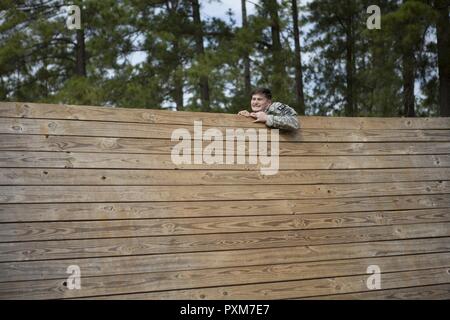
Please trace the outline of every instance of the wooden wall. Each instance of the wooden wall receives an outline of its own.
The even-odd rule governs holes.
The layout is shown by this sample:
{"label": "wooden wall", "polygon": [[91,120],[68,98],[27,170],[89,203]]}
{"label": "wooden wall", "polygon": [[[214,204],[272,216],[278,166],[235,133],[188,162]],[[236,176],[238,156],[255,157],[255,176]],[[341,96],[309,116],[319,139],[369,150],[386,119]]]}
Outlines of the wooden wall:
{"label": "wooden wall", "polygon": [[[178,128],[192,129],[195,120],[201,120],[204,128],[265,128],[244,118],[232,115],[95,107],[2,102],[0,106],[0,299],[104,298],[109,299],[379,299],[450,299],[450,118],[349,118],[299,117],[301,128],[296,134],[280,134],[280,172],[271,176],[260,175],[259,165],[215,165],[197,164],[176,166],[171,160],[171,133]],[[369,290],[366,284],[368,265],[378,265],[381,270],[381,290]],[[68,289],[67,267],[75,264],[81,269],[81,289]]]}

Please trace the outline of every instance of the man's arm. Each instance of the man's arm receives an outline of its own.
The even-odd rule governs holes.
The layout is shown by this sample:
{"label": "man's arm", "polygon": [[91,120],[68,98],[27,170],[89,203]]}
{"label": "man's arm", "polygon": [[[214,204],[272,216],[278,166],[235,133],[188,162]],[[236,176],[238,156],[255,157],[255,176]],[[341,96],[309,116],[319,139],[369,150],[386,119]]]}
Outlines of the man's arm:
{"label": "man's arm", "polygon": [[288,130],[298,130],[300,126],[298,121],[297,114],[294,109],[284,104],[277,102],[270,106],[268,112],[266,124],[268,127],[281,129]]}
{"label": "man's arm", "polygon": [[299,123],[297,117],[298,116],[284,115],[280,116],[274,115],[268,115],[267,118],[266,125],[271,128],[275,128],[287,130],[298,130],[299,128]]}

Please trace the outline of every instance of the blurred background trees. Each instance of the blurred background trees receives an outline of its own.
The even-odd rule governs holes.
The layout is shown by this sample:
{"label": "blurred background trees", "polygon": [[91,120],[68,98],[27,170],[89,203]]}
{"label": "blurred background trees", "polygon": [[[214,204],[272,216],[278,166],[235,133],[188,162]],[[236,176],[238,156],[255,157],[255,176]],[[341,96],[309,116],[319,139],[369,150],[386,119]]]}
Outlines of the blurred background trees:
{"label": "blurred background trees", "polygon": [[[339,2],[328,0],[235,0],[241,21],[236,22],[236,12],[210,16],[201,14],[203,6],[216,0],[78,0],[70,2],[81,7],[82,30],[69,30],[66,26],[67,13],[62,8],[69,3],[59,0],[3,0],[0,5],[0,100],[78,104],[220,112],[233,112],[249,107],[249,93],[256,85],[272,88],[275,100],[282,101],[294,107],[299,114],[351,116],[450,116],[450,77],[449,0],[347,0]],[[366,10],[371,4],[381,7],[381,29],[369,30],[365,24],[370,15]]]}

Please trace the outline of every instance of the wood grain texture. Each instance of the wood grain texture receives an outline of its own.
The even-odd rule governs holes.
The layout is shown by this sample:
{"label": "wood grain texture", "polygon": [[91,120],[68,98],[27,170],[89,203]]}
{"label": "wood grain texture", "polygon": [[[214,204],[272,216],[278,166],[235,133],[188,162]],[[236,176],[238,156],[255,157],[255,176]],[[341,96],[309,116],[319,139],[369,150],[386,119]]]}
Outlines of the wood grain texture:
{"label": "wood grain texture", "polygon": [[[294,298],[327,295],[328,293],[339,294],[354,292],[359,292],[367,290],[366,282],[368,277],[366,273],[365,275],[359,275],[339,277],[333,277],[317,279],[255,284],[193,289],[157,292],[146,292],[124,295],[108,296],[107,299],[156,299],[160,300],[175,299],[190,299],[201,300],[218,299],[241,300],[246,297],[251,296],[258,300],[279,299],[292,299]],[[441,284],[449,283],[450,275],[447,268],[432,269],[397,272],[388,273],[384,274],[385,289]],[[55,280],[55,287],[57,287],[57,280]]]}
{"label": "wood grain texture", "polygon": [[22,240],[22,241],[39,240],[81,238],[106,238],[110,237],[151,236],[194,234],[273,231],[319,229],[354,227],[389,225],[399,225],[405,223],[448,222],[450,217],[448,209],[414,215],[410,211],[405,214],[378,214],[374,215],[366,214],[342,215],[344,214],[318,215],[287,217],[280,216],[272,217],[233,218],[173,219],[102,221],[68,222],[42,222],[6,224],[0,225],[0,241],[4,242]]}
{"label": "wood grain texture", "polygon": [[280,171],[277,175],[266,176],[257,171],[218,170],[200,171],[180,170],[175,174],[170,170],[102,169],[75,169],[67,170],[60,168],[53,169],[25,168],[0,168],[0,180],[2,185],[86,185],[116,185],[120,186],[151,185],[159,186],[178,185],[190,186],[201,185],[231,185],[235,186],[250,185],[293,185],[339,183],[373,183],[394,181],[398,182],[417,181],[450,180],[450,168],[419,168],[385,169],[325,170],[292,170]]}
{"label": "wood grain texture", "polygon": [[[397,225],[329,229],[313,229],[305,230],[299,229],[280,231],[272,231],[241,233],[231,233],[184,235],[156,235],[143,223],[139,225],[135,222],[126,222],[116,221],[109,223],[103,223],[101,227],[87,223],[78,222],[70,224],[66,223],[60,224],[56,223],[12,224],[2,227],[0,231],[0,242],[8,242],[27,241],[26,248],[38,248],[38,244],[29,241],[68,240],[78,240],[78,244],[83,242],[82,240],[88,238],[92,246],[102,247],[102,243],[122,243],[126,237],[139,237],[139,244],[152,252],[187,252],[280,247],[314,244],[323,244],[356,242],[433,237],[450,237],[450,223],[407,224]],[[170,223],[167,227],[171,227]]]}
{"label": "wood grain texture", "polygon": [[[8,118],[0,118],[0,134],[50,135],[57,135],[80,136],[133,138],[147,138],[170,139],[177,129],[185,129],[190,135],[189,139],[195,139],[194,121],[188,126],[182,127],[172,124],[162,124],[154,125],[134,123],[132,126],[128,123],[119,122],[89,121],[55,120],[39,119]],[[374,142],[437,141],[450,142],[450,130],[442,129],[437,130],[431,129],[426,130],[420,129],[409,130],[375,129],[321,129],[303,129],[295,132],[283,133],[279,134],[279,141],[302,142]],[[214,129],[221,131],[221,139],[232,139],[238,134],[234,131],[241,127],[229,127],[218,126]],[[254,134],[258,134],[260,129],[266,130],[265,126],[261,124],[261,128],[252,128]],[[208,127],[198,129],[201,135]],[[272,136],[269,131],[267,138],[270,142]],[[174,139],[178,140],[178,135],[174,135]],[[246,128],[246,132],[251,130]]]}
{"label": "wood grain texture", "polygon": [[[172,160],[170,155],[142,154],[89,153],[55,152],[39,152],[5,151],[0,154],[0,167],[31,168],[67,168],[124,169],[181,169],[204,170],[250,170],[259,172],[261,167],[266,167],[270,165],[249,164],[248,157],[244,158],[246,164],[226,164],[224,160],[222,164],[194,164],[193,160],[188,164],[175,164]],[[417,168],[450,168],[450,155],[400,155],[398,156],[325,156],[321,157],[315,156],[287,156],[279,157],[279,170],[302,170],[361,169]]]}
{"label": "wood grain texture", "polygon": [[[420,286],[405,288],[401,288],[385,290],[374,290],[365,292],[320,296],[320,300],[447,300],[450,293],[450,284],[443,284],[441,285],[434,285]],[[317,296],[313,298],[304,298],[298,300],[316,300]]]}
{"label": "wood grain texture", "polygon": [[[252,123],[245,118],[227,114],[215,114],[200,112],[170,112],[152,109],[114,108],[91,106],[83,106],[59,104],[59,105],[52,104],[16,102],[0,102],[0,117],[47,119],[95,120],[101,121],[173,124],[192,124],[194,120],[202,120],[204,125],[217,126],[221,125],[232,126],[238,125],[249,127],[261,127],[261,125]],[[450,129],[450,118],[382,118],[354,117],[350,118],[342,117],[324,117],[310,116],[304,117],[299,117],[301,128],[314,128],[335,129],[339,128],[356,129]]]}
{"label": "wood grain texture", "polygon": [[235,185],[216,186],[111,186],[0,186],[0,203],[44,203],[67,202],[136,202],[169,201],[208,201],[239,200],[243,201],[248,199],[261,200],[289,200],[323,198],[361,197],[374,196],[422,194],[450,194],[450,181],[427,181],[423,182],[368,183],[352,184],[288,185],[254,185],[237,189]]}
{"label": "wood grain texture", "polygon": [[[271,216],[296,214],[368,212],[373,211],[383,215],[383,211],[396,210],[445,209],[450,208],[450,197],[446,194],[431,194],[429,195],[394,196],[345,198],[290,200],[249,200],[245,201],[169,202],[140,202],[122,203],[118,202],[104,203],[55,203],[33,204],[0,204],[0,222],[60,221],[134,219],[177,218],[221,217],[226,216],[235,217],[242,216],[273,215]],[[411,214],[416,215],[415,210]]]}
{"label": "wood grain texture", "polygon": [[[174,146],[178,144],[178,140],[174,142],[168,139],[95,137],[73,136],[41,135],[7,134],[0,134],[0,151],[31,151],[92,152],[158,154],[170,154]],[[380,155],[419,154],[450,154],[450,142],[331,142],[279,142],[279,155],[284,156],[297,156],[312,155],[316,156],[339,155]],[[204,141],[201,149],[193,145],[191,149],[193,154],[200,154],[210,142]],[[234,150],[236,154],[242,154],[235,148],[227,147],[225,143],[223,147],[223,152]],[[248,142],[245,146],[245,154],[248,154]],[[268,144],[268,151],[271,151],[271,144]]]}
{"label": "wood grain texture", "polygon": [[[426,275],[431,269],[446,268],[450,263],[450,253],[442,253],[438,255],[436,254],[396,257],[343,260],[275,265],[195,270],[171,272],[157,272],[113,275],[109,276],[99,273],[92,275],[84,275],[81,290],[67,290],[66,276],[61,269],[60,276],[56,281],[51,279],[26,282],[15,274],[10,275],[9,280],[22,281],[18,283],[0,283],[0,298],[19,298],[22,291],[31,291],[35,295],[55,299],[59,298],[92,296],[106,294],[119,294],[141,292],[147,292],[163,290],[173,290],[214,286],[242,285],[240,278],[245,278],[245,284],[260,283],[269,283],[287,281],[296,281],[313,278],[318,272],[324,278],[342,277],[357,274],[365,274],[368,265],[378,265],[384,274],[412,270],[422,270]],[[313,291],[311,295],[317,294]]]}
{"label": "wood grain texture", "polygon": [[[262,163],[250,164],[246,156],[245,163],[175,164],[170,155],[179,141],[170,141],[173,131],[184,127],[192,136],[194,121],[202,121],[203,131],[215,127],[224,136],[232,134],[234,129],[266,129],[264,125],[236,115],[121,108],[0,102],[0,298],[5,299],[282,299],[391,299],[450,299],[450,118],[349,118],[299,117],[301,129],[294,133],[280,132],[278,174],[271,176],[261,175]],[[382,268],[382,290],[368,291],[366,268],[373,263]],[[67,290],[68,265],[79,265],[82,277],[82,290]],[[190,155],[201,155],[210,142],[197,136]],[[223,145],[216,152],[237,152],[235,147]],[[240,154],[247,155],[250,147],[247,143]]]}
{"label": "wood grain texture", "polygon": [[[336,250],[337,245],[316,246],[312,248],[304,247],[280,248],[280,253],[275,253],[273,249],[269,249],[229,251],[223,253],[224,259],[220,258],[220,252],[192,253],[157,255],[142,255],[131,261],[125,256],[83,259],[31,261],[21,262],[7,262],[0,264],[0,282],[48,279],[65,279],[67,266],[72,265],[78,265],[86,277],[106,275],[135,274],[154,272],[215,269],[224,268],[245,267],[288,264],[306,264],[307,273],[313,278],[315,274],[315,268],[308,268],[313,265],[331,267],[337,259],[350,259],[344,264],[349,268],[352,260],[357,264],[358,259],[362,259],[366,262],[373,262],[366,265],[376,264],[377,259],[387,264],[392,260],[400,262],[405,258],[405,265],[401,266],[403,270],[414,269],[414,263],[423,268],[430,268],[431,263],[435,266],[447,266],[450,261],[449,253],[444,253],[445,248],[429,241],[425,241],[414,250],[408,251],[409,255],[401,256],[396,256],[394,251],[388,251],[378,250],[379,246],[378,242],[347,244],[343,245],[341,255]],[[390,241],[393,246],[403,244],[409,249],[414,240]],[[292,253],[290,258],[283,257],[289,249]],[[245,253],[254,259],[243,259]],[[339,268],[339,263],[335,263],[335,267]],[[368,248],[373,244],[373,249]],[[390,257],[380,259],[380,257]]]}

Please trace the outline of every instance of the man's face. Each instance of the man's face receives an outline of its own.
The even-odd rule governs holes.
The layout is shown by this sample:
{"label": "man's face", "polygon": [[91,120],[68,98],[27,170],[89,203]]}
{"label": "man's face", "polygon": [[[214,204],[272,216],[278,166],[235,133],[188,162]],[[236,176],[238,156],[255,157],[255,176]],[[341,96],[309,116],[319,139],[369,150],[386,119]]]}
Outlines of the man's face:
{"label": "man's face", "polygon": [[251,103],[251,107],[253,112],[265,111],[270,105],[272,102],[271,100],[266,98],[264,95],[260,94],[255,94],[252,96]]}

